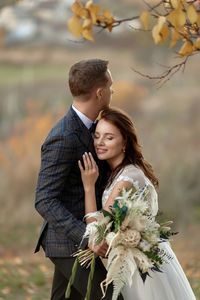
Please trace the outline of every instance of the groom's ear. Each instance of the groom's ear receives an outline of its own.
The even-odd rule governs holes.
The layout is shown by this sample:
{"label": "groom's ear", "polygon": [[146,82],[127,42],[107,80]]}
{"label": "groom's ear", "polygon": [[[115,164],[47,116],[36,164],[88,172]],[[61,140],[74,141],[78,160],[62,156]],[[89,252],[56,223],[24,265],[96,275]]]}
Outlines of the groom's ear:
{"label": "groom's ear", "polygon": [[100,100],[102,97],[102,88],[97,88],[96,93],[97,98]]}

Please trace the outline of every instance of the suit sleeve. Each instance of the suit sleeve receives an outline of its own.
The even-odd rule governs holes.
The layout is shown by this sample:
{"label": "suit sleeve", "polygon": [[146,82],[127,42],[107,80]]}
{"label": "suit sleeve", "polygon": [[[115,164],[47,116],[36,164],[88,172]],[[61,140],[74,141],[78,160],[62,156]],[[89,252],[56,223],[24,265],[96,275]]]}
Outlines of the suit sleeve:
{"label": "suit sleeve", "polygon": [[[74,217],[66,208],[59,199],[66,183],[71,170],[76,159],[73,135],[66,137],[53,137],[50,142],[46,142],[42,147],[41,160],[41,164],[36,191],[35,208],[43,218],[57,230],[64,233],[69,238],[79,245],[82,240],[86,225],[82,222]],[[85,239],[81,247],[86,247],[87,242]]]}

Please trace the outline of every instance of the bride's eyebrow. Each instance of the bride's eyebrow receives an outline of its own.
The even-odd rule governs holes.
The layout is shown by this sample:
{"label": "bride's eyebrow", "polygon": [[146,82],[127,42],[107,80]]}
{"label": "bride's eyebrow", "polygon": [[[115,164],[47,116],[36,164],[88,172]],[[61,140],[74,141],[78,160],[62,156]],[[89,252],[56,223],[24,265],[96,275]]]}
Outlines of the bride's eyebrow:
{"label": "bride's eyebrow", "polygon": [[[110,135],[115,136],[115,134],[111,133],[107,132],[109,133],[104,133],[104,135]],[[95,134],[99,134],[99,132],[97,131],[95,131]]]}

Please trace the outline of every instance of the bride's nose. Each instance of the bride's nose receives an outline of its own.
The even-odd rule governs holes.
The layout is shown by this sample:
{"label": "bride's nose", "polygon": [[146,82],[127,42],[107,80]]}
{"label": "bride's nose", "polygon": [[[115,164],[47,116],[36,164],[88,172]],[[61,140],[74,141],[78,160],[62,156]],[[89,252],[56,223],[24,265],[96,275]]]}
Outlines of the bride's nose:
{"label": "bride's nose", "polygon": [[97,145],[104,145],[105,144],[104,141],[103,137],[100,137],[97,142]]}

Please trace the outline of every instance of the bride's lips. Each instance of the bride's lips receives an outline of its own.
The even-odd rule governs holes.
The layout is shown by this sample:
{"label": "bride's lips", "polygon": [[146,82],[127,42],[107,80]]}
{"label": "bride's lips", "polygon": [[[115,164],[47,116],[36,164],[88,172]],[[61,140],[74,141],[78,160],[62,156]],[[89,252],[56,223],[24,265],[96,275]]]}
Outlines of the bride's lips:
{"label": "bride's lips", "polygon": [[97,155],[98,154],[103,154],[107,152],[107,150],[102,148],[96,148]]}

